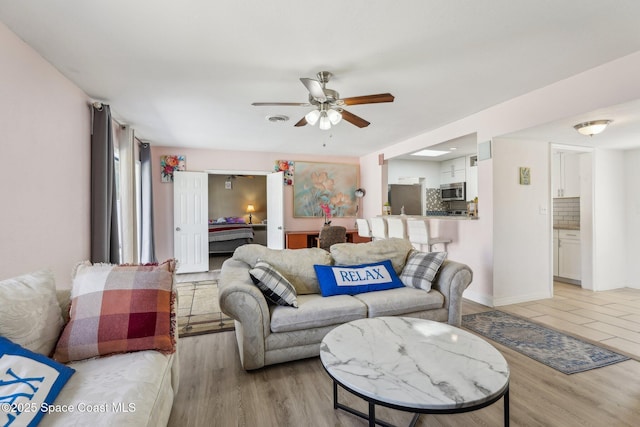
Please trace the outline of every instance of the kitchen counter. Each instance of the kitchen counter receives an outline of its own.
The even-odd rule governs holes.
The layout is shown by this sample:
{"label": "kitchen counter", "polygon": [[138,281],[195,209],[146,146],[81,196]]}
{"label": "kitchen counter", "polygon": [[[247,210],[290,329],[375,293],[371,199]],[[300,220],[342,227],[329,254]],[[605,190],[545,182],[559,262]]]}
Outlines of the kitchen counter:
{"label": "kitchen counter", "polygon": [[412,215],[384,215],[385,218],[392,217],[397,217],[407,219],[431,220],[435,219],[440,220],[452,220],[456,221],[465,220],[477,220],[479,217],[472,217],[465,215],[428,215],[424,216]]}
{"label": "kitchen counter", "polygon": [[578,225],[555,225],[554,224],[553,229],[574,230],[580,230],[580,226]]}

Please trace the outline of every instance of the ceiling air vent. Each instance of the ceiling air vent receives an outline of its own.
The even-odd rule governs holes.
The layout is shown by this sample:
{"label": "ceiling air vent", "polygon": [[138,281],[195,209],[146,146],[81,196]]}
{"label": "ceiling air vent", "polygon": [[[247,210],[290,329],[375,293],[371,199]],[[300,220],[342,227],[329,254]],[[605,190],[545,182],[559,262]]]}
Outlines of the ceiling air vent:
{"label": "ceiling air vent", "polygon": [[273,123],[278,123],[285,122],[289,120],[289,117],[285,115],[271,115],[266,117],[267,120]]}

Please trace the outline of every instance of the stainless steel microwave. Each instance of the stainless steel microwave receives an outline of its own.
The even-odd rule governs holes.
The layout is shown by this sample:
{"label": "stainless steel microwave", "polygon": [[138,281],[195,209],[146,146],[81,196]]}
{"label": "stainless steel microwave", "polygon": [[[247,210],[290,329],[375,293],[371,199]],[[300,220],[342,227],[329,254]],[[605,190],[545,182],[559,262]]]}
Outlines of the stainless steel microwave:
{"label": "stainless steel microwave", "polygon": [[459,182],[461,183],[442,184],[440,187],[440,196],[443,201],[466,201],[466,197],[465,190],[466,182]]}

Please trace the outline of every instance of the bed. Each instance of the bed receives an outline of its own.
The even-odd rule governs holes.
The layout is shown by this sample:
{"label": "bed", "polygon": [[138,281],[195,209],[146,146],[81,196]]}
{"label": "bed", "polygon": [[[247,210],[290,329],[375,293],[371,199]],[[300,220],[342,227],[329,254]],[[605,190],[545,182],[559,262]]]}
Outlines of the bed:
{"label": "bed", "polygon": [[209,254],[232,253],[238,247],[245,244],[253,242],[254,234],[251,224],[231,223],[215,223],[209,225]]}

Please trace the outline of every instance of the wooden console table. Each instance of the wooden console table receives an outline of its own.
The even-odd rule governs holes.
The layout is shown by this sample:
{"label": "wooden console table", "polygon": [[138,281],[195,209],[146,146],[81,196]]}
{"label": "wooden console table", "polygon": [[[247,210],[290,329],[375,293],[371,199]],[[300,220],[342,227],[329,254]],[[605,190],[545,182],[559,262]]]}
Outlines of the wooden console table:
{"label": "wooden console table", "polygon": [[[295,249],[315,247],[315,238],[319,237],[319,230],[312,231],[293,231],[285,232],[285,241],[287,249]],[[357,230],[347,230],[347,242],[356,243],[365,243],[371,241],[371,238],[359,236]]]}

